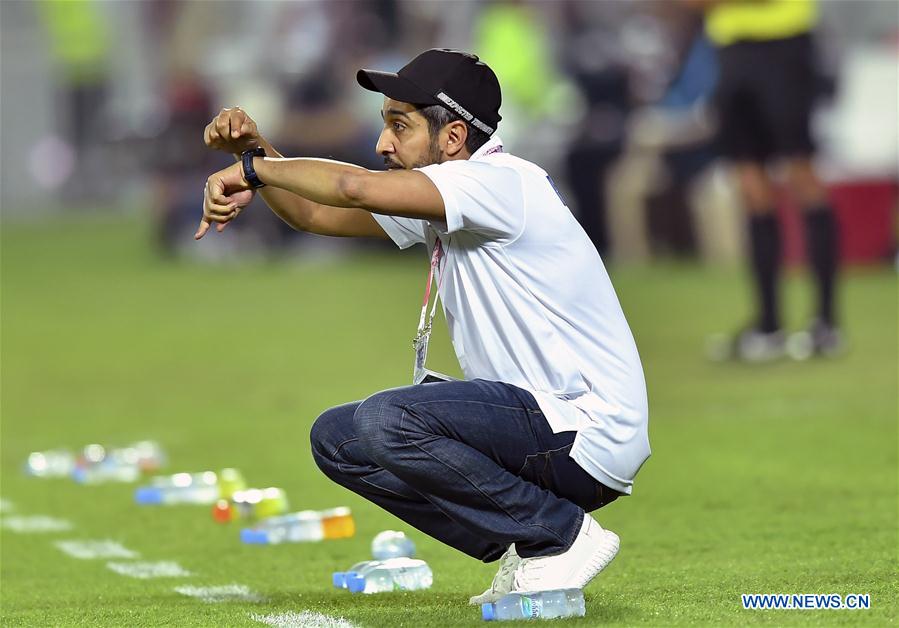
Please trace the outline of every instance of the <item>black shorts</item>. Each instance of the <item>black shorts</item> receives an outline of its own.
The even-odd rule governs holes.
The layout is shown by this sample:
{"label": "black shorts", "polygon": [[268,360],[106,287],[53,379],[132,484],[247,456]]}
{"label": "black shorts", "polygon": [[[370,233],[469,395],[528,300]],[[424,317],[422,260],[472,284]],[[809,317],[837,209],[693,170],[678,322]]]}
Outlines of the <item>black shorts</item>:
{"label": "black shorts", "polygon": [[786,39],[754,42],[739,42],[719,49],[720,74],[715,98],[719,119],[719,144],[725,157],[735,160],[763,162],[773,157],[811,156],[814,151],[810,130],[810,117],[816,93],[816,76],[813,43],[810,35],[806,34]]}

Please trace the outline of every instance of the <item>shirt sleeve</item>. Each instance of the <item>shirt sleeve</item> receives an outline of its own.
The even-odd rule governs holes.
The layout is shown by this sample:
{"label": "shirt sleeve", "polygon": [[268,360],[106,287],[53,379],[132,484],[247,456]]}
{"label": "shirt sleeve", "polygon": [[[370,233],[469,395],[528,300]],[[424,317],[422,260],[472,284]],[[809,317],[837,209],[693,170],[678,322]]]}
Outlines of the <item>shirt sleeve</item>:
{"label": "shirt sleeve", "polygon": [[373,217],[400,249],[404,249],[416,244],[425,243],[426,222],[422,220],[372,213]]}
{"label": "shirt sleeve", "polygon": [[518,236],[524,227],[524,203],[520,175],[511,168],[471,160],[458,160],[431,165],[418,169],[434,183],[443,198],[446,216],[446,233],[453,233],[460,230],[478,233],[490,239],[513,239]]}

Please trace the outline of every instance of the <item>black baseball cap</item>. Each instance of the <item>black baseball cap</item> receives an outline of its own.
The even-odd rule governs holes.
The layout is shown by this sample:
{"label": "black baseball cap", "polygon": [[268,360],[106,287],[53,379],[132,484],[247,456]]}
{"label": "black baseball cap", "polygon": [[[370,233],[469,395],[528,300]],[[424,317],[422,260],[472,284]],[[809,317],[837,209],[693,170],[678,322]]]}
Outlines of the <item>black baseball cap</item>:
{"label": "black baseball cap", "polygon": [[366,89],[380,93],[395,100],[418,105],[440,105],[456,114],[473,126],[489,135],[493,134],[500,120],[501,92],[499,82],[494,72],[475,55],[453,49],[430,49],[420,54],[396,73],[364,69],[359,70],[356,77],[359,84]]}

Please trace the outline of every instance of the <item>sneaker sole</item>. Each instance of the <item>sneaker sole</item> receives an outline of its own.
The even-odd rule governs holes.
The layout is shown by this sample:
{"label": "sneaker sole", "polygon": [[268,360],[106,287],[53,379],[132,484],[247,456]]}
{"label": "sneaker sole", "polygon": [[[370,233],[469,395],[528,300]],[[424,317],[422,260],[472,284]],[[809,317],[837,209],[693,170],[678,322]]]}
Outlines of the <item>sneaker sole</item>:
{"label": "sneaker sole", "polygon": [[589,564],[577,575],[575,587],[582,589],[594,578],[608,566],[617,554],[620,548],[620,539],[615,533],[608,530],[603,530],[603,536],[602,545],[594,551]]}

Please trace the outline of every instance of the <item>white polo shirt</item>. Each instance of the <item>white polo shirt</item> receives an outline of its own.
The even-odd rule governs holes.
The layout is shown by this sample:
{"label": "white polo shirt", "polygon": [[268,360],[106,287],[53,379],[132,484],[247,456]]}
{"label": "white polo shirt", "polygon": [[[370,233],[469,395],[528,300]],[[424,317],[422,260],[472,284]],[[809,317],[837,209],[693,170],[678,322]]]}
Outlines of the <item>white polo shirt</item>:
{"label": "white polo shirt", "polygon": [[501,140],[495,135],[470,158],[422,167],[420,171],[432,180],[445,202],[446,223],[379,215],[374,218],[401,249],[423,242],[430,253],[440,237],[444,251],[439,292],[455,352],[466,378],[506,382],[532,392],[554,433],[577,431],[570,456],[595,479],[619,491],[630,494],[635,475],[650,453],[648,438],[648,404],[641,362],[631,333],[607,273],[594,246],[558,194],[546,172],[534,164],[503,152]]}

